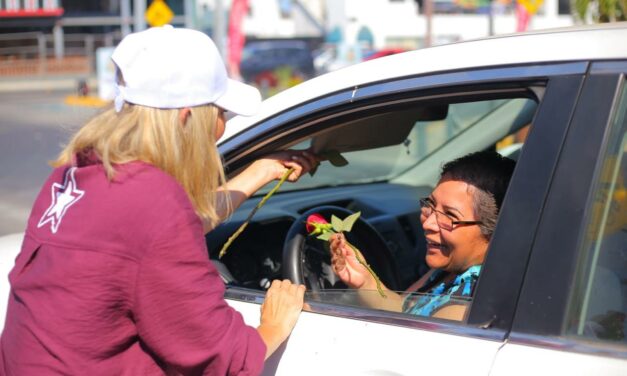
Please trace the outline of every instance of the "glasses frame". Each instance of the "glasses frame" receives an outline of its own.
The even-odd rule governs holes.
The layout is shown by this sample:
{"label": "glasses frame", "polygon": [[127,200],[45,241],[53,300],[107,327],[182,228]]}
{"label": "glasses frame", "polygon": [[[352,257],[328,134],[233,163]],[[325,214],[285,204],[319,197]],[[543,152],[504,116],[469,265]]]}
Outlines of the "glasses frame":
{"label": "glasses frame", "polygon": [[[428,219],[434,212],[436,215],[436,222],[440,228],[447,229],[445,230],[451,231],[457,227],[455,226],[472,225],[479,225],[484,223],[481,221],[465,221],[455,220],[445,213],[436,209],[429,198],[425,197],[420,199],[419,201],[421,209],[420,215],[425,215],[425,220]],[[450,229],[448,225],[443,226],[439,219],[439,214],[451,221]],[[429,209],[430,211],[428,215],[423,213],[423,209]]]}

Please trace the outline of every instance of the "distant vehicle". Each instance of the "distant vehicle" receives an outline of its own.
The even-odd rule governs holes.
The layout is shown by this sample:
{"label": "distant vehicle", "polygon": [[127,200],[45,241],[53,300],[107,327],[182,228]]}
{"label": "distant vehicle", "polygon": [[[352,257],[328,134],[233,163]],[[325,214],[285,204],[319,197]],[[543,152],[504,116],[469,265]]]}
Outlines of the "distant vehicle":
{"label": "distant vehicle", "polygon": [[280,78],[277,69],[285,68],[289,68],[291,76],[297,76],[304,80],[313,77],[315,74],[312,52],[307,43],[300,40],[265,40],[263,41],[252,41],[246,44],[243,51],[240,66],[240,72],[244,80],[262,87],[276,87]]}
{"label": "distant vehicle", "polygon": [[363,57],[363,61],[371,60],[374,59],[399,53],[405,52],[407,51],[406,49],[396,48],[384,48],[384,49],[372,51],[372,52],[368,54]]}

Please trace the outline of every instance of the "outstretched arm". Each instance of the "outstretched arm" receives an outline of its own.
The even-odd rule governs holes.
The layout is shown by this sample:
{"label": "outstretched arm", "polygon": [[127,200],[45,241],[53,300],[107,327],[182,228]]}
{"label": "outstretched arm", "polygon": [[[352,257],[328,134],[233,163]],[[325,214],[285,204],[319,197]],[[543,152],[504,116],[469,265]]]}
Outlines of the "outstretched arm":
{"label": "outstretched arm", "polygon": [[[294,169],[287,180],[293,182],[297,181],[300,177],[310,171],[319,164],[319,159],[311,152],[304,150],[289,150],[271,154],[252,163],[246,169],[230,180],[223,186],[218,189],[218,193],[224,195],[218,200],[223,203],[229,200],[231,204],[231,209],[235,210],[247,199],[257,192],[261,187],[274,180],[280,179],[290,168]],[[218,212],[221,218],[225,219],[228,214],[227,206],[223,204],[218,206]],[[213,228],[207,223],[204,224],[205,233]]]}
{"label": "outstretched arm", "polygon": [[388,289],[385,285],[381,284],[381,287],[385,293],[385,297],[377,293],[378,282],[374,277],[358,259],[360,256],[363,260],[363,255],[357,254],[353,248],[348,245],[343,234],[336,234],[331,237],[330,245],[333,269],[340,279],[350,287],[357,289],[360,298],[365,305],[372,308],[398,312],[402,311],[403,298],[398,294]]}
{"label": "outstretched arm", "polygon": [[436,311],[432,316],[433,317],[451,320],[460,321],[464,321],[468,307],[468,306],[460,304],[451,304],[453,305],[448,305]]}

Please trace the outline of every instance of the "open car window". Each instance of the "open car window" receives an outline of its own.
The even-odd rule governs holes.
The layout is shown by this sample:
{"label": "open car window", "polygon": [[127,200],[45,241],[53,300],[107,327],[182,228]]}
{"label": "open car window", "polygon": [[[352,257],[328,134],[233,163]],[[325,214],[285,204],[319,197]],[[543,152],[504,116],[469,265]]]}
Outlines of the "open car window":
{"label": "open car window", "polygon": [[[492,149],[516,160],[522,146],[539,104],[530,90],[518,90],[514,93],[483,93],[431,100],[412,100],[353,112],[350,116],[331,118],[326,126],[317,128],[295,140],[286,139],[277,149],[311,149],[319,153],[338,152],[349,164],[339,167],[323,161],[312,176],[304,176],[296,183],[283,184],[280,189],[255,216],[252,222],[233,244],[229,253],[220,261],[231,274],[226,281],[230,288],[241,287],[265,292],[271,280],[286,277],[285,268],[297,268],[308,284],[319,286],[306,294],[307,302],[338,307],[368,309],[378,312],[393,312],[409,319],[422,319],[434,315],[435,311],[411,309],[418,300],[440,300],[438,307],[456,306],[471,307],[472,298],[459,296],[441,297],[406,290],[429,270],[425,262],[426,243],[419,218],[419,199],[428,195],[436,184],[443,164],[471,152]],[[339,207],[350,212],[361,212],[361,217],[379,234],[370,239],[352,231],[348,237],[360,250],[388,288],[397,292],[404,302],[412,302],[392,308],[384,302],[381,306],[364,304],[364,295],[376,296],[379,291],[361,292],[351,290],[333,273],[328,247],[323,242],[312,237],[304,237],[301,254],[295,259],[286,260],[289,234],[299,225],[304,227],[303,215],[310,210],[329,205]],[[261,196],[274,187],[277,182],[272,182],[258,192],[257,197],[248,201],[226,222],[208,235],[207,243],[214,260],[220,248],[246,218]]]}
{"label": "open car window", "polygon": [[[479,150],[504,138],[530,123],[537,105],[534,100],[527,98],[510,98],[448,104],[443,110],[440,104],[435,111],[421,107],[399,110],[361,118],[293,145],[293,149],[311,149],[318,153],[339,152],[348,163],[347,167],[339,168],[329,163],[322,163],[313,176],[305,176],[295,183],[284,185],[282,191],[309,189],[328,186],[337,186],[398,180],[413,185],[422,184],[432,185],[437,177],[441,161],[451,160],[459,156],[459,148],[453,146],[461,142]],[[515,159],[522,146],[515,138],[498,144],[498,152]],[[257,195],[265,194],[273,187],[272,183],[258,191]],[[490,135],[481,133],[490,131]],[[467,132],[473,129],[478,131]]]}

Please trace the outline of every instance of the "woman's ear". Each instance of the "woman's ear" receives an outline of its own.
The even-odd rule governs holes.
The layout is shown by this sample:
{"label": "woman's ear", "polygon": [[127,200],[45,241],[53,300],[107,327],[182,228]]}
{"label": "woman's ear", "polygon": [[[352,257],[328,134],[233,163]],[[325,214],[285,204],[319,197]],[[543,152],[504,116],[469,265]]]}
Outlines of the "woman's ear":
{"label": "woman's ear", "polygon": [[191,115],[191,109],[188,107],[183,108],[179,109],[179,119],[181,126],[185,126],[188,119]]}

